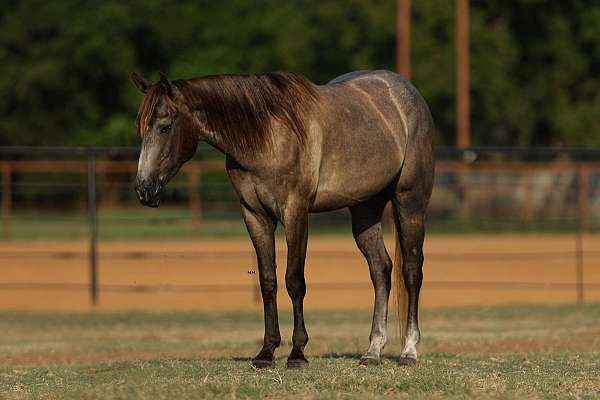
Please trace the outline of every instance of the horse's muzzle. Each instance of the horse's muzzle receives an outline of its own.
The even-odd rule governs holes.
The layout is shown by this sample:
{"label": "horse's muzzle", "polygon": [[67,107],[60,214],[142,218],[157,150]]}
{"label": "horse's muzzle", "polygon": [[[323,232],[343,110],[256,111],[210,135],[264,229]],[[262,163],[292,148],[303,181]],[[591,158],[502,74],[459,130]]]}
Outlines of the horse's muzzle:
{"label": "horse's muzzle", "polygon": [[160,205],[162,190],[162,185],[158,182],[147,179],[141,180],[136,178],[135,186],[135,190],[138,196],[139,201],[146,206],[153,207],[157,207]]}

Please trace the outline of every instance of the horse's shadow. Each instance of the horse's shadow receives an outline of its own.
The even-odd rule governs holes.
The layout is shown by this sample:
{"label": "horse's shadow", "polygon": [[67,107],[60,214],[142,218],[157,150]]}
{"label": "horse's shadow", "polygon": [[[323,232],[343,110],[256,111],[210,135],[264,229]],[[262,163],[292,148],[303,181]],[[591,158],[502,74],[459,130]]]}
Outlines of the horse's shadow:
{"label": "horse's shadow", "polygon": [[230,359],[234,361],[245,362],[250,362],[254,359],[251,357],[233,357]]}
{"label": "horse's shadow", "polygon": [[[329,359],[341,359],[360,360],[363,354],[359,353],[349,353],[331,352],[316,357],[316,358]],[[381,359],[383,359],[395,362],[400,362],[400,356],[386,355],[381,355]]]}
{"label": "horse's shadow", "polygon": [[337,352],[329,352],[316,357],[319,357],[317,358],[332,359],[354,359],[358,360],[362,357],[360,353]]}
{"label": "horse's shadow", "polygon": [[[316,355],[312,357],[322,359],[330,359],[332,360],[337,359],[354,360],[359,361],[363,355],[360,353],[351,353],[347,352],[343,353],[337,352],[330,352],[320,355]],[[386,355],[381,355],[381,359],[388,360],[394,362],[400,362],[400,356]],[[241,362],[252,362],[253,358],[251,357],[232,357],[231,360]],[[280,357],[283,359],[286,357]]]}

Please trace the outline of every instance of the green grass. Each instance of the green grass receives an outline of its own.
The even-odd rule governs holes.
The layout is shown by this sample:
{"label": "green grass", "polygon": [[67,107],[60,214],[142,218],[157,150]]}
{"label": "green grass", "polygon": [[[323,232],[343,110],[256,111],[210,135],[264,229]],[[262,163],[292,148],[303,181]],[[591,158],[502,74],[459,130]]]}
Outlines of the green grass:
{"label": "green grass", "polygon": [[94,313],[48,314],[5,312],[0,314],[0,398],[12,399],[37,398],[75,399],[91,398],[106,399],[253,398],[398,398],[515,399],[526,398],[571,399],[598,398],[600,394],[600,304],[580,306],[521,306],[487,307],[425,311],[422,320],[424,337],[420,348],[422,355],[416,368],[399,367],[395,358],[399,353],[398,339],[392,337],[386,349],[387,357],[381,366],[368,368],[357,366],[358,357],[366,347],[370,316],[368,312],[307,311],[307,325],[311,338],[307,350],[311,365],[305,370],[285,370],[285,357],[289,349],[291,315],[285,312],[281,316],[283,344],[279,350],[277,368],[263,371],[252,369],[248,360],[259,349],[262,336],[262,322],[259,312]]}
{"label": "green grass", "polygon": [[[224,217],[218,215],[201,219],[198,232],[194,232],[188,210],[184,208],[175,208],[163,207],[156,209],[137,207],[132,209],[102,210],[98,211],[98,234],[100,239],[105,240],[160,238],[213,237],[233,237],[247,234],[241,215]],[[10,239],[19,240],[44,239],[76,239],[87,238],[90,232],[88,216],[84,209],[77,213],[71,212],[14,212],[11,217],[10,230]]]}
{"label": "green grass", "polygon": [[[157,209],[146,208],[141,206],[129,209],[114,209],[98,210],[98,235],[101,240],[180,238],[200,237],[204,238],[247,237],[246,228],[240,212],[214,212],[203,216],[199,221],[199,229],[194,232],[188,209],[180,207],[161,207]],[[10,223],[10,232],[7,238],[5,229],[0,229],[0,239],[23,240],[42,239],[80,239],[88,237],[90,231],[88,217],[85,209],[78,212],[17,211],[12,213]],[[324,214],[311,216],[312,225],[311,234],[347,234],[351,233],[349,212],[339,212],[328,216]],[[0,219],[0,228],[5,223]]]}
{"label": "green grass", "polygon": [[[137,207],[114,209],[100,209],[98,213],[98,231],[100,239],[105,240],[178,238],[247,237],[246,229],[240,213],[234,210],[205,212],[199,222],[199,229],[194,232],[188,208],[182,207],[167,206],[156,209]],[[5,221],[0,219],[0,239],[28,240],[33,239],[76,239],[87,238],[90,232],[87,210],[83,208],[78,211],[50,212],[45,210],[37,211],[16,210],[12,212],[9,235],[4,227]],[[475,233],[484,234],[513,233],[575,233],[578,227],[576,221],[571,219],[537,220],[526,223],[517,219],[490,219],[446,217],[442,218],[430,218],[427,225],[429,233],[464,234]],[[351,222],[349,212],[341,210],[337,212],[310,214],[310,234],[351,234]],[[590,219],[588,232],[596,233],[600,228],[599,220]],[[391,228],[389,223],[386,228]]]}

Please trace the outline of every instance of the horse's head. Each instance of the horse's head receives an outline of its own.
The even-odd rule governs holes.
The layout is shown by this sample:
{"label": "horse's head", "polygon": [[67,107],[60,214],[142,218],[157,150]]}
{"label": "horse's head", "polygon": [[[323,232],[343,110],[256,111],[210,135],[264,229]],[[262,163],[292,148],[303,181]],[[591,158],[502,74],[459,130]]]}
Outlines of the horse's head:
{"label": "horse's head", "polygon": [[194,123],[185,99],[176,83],[171,82],[163,75],[158,83],[152,84],[133,72],[131,78],[136,87],[145,94],[136,119],[136,124],[141,141],[141,148],[135,185],[135,189],[142,204],[152,207],[158,207],[161,199],[162,190],[172,177],[176,175],[180,167],[195,154],[198,142],[198,138],[194,130]]}

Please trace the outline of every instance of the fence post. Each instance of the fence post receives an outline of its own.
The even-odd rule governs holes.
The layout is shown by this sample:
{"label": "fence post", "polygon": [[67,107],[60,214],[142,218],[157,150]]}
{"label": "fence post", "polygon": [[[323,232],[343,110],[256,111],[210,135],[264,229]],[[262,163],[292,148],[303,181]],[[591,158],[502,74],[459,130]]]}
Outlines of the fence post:
{"label": "fence post", "polygon": [[577,191],[578,195],[577,208],[577,220],[576,243],[576,281],[577,303],[581,305],[584,301],[584,282],[583,237],[583,232],[586,226],[587,221],[584,221],[587,217],[588,186],[587,183],[587,172],[581,165],[577,165]]}
{"label": "fence post", "polygon": [[2,237],[6,239],[10,238],[11,232],[11,220],[12,198],[12,180],[11,174],[12,174],[10,161],[2,162],[2,184],[3,188],[2,193],[2,200],[1,213],[0,215],[2,223]]}
{"label": "fence post", "polygon": [[90,277],[90,300],[92,305],[96,306],[98,302],[97,279],[97,205],[96,182],[96,159],[94,154],[90,154],[88,157],[88,213],[90,233],[90,248],[89,255]]}

